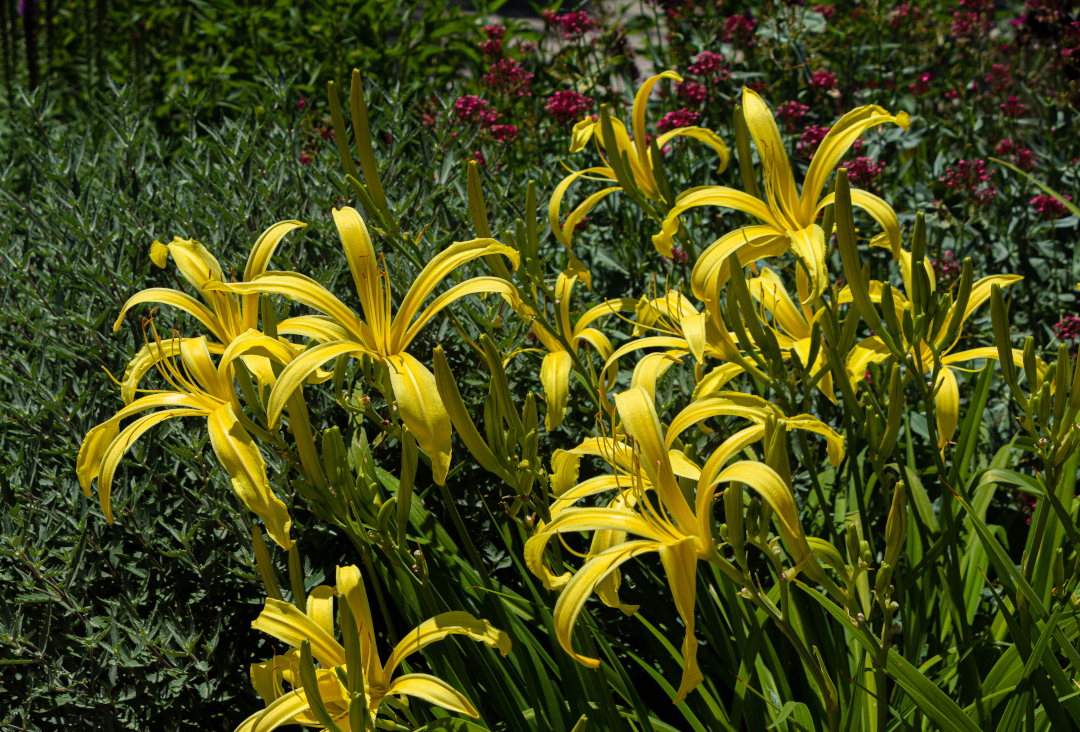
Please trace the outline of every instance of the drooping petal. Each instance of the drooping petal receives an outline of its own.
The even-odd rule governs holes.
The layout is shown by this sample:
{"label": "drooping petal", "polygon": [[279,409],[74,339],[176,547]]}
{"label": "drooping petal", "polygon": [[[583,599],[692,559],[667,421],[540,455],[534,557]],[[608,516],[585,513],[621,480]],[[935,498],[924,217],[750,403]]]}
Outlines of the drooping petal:
{"label": "drooping petal", "polygon": [[144,303],[157,303],[175,307],[193,316],[207,328],[215,338],[225,344],[230,340],[230,334],[214,312],[194,298],[182,292],[167,288],[149,288],[134,295],[126,301],[113,325],[113,331],[118,332],[127,312],[136,305]]}
{"label": "drooping petal", "polygon": [[574,650],[572,642],[572,633],[584,604],[599,582],[620,566],[636,556],[658,551],[662,544],[654,541],[634,541],[621,544],[592,558],[577,571],[562,590],[556,603],[553,616],[556,636],[562,648],[576,660],[586,667],[595,668],[599,667],[599,660],[579,654]]}
{"label": "drooping petal", "polygon": [[336,572],[336,586],[339,593],[347,602],[352,613],[360,638],[361,658],[363,662],[365,678],[368,684],[375,687],[384,687],[387,680],[383,678],[381,661],[379,657],[375,637],[375,631],[363,577],[356,565],[350,566],[338,566]]}
{"label": "drooping petal", "polygon": [[214,364],[205,337],[200,337],[181,340],[179,349],[184,370],[186,376],[193,377],[201,390],[223,402],[231,400],[235,392],[231,379],[222,379]]}
{"label": "drooping petal", "polygon": [[610,341],[606,335],[597,329],[590,328],[586,328],[579,331],[574,337],[574,341],[584,340],[594,347],[602,358],[608,359],[614,351]]}
{"label": "drooping petal", "polygon": [[[110,524],[114,521],[111,505],[111,485],[115,472],[123,455],[143,434],[154,426],[168,419],[187,416],[205,416],[206,412],[202,409],[166,409],[140,418],[115,435],[103,453],[99,464],[98,487],[99,502],[103,513]],[[112,435],[115,428],[101,425],[101,432],[93,435],[92,442],[89,435],[85,444],[89,443],[88,458],[99,449],[103,438]],[[84,475],[93,475],[87,460]]]}
{"label": "drooping petal", "polygon": [[[125,404],[131,404],[135,397],[142,379],[154,366],[161,358],[174,358],[180,354],[180,346],[184,339],[175,338],[152,343],[146,343],[136,354],[128,364],[121,380],[121,396]],[[220,354],[225,351],[225,346],[219,343],[207,343],[207,348],[211,353]]]}
{"label": "drooping petal", "polygon": [[545,417],[545,430],[550,433],[560,425],[563,420],[568,401],[569,391],[569,378],[573,363],[572,357],[568,352],[561,350],[556,350],[545,355],[541,364],[540,377],[544,390],[547,407]]}
{"label": "drooping petal", "polygon": [[959,389],[953,370],[946,366],[940,369],[935,385],[935,393],[934,398],[936,422],[938,434],[938,450],[944,450],[945,446],[951,441],[959,421]]}
{"label": "drooping petal", "polygon": [[[432,318],[451,303],[470,294],[489,293],[499,293],[509,296],[512,300],[517,298],[516,287],[502,278],[487,276],[481,276],[459,283],[437,297],[419,316],[415,322],[409,323],[407,319],[411,319],[415,311],[410,310],[413,304],[420,305],[418,301],[409,299],[421,284],[419,280],[414,284],[401,308],[398,312],[392,327],[390,350],[386,355],[403,352]],[[514,258],[515,267],[518,261]]]}
{"label": "drooping petal", "polygon": [[272,427],[277,427],[281,414],[293,392],[304,384],[312,373],[316,372],[323,364],[344,354],[360,355],[368,351],[362,345],[351,341],[335,341],[316,346],[295,357],[280,373],[272,390],[266,407],[268,423]]}
{"label": "drooping petal", "polygon": [[739,253],[739,260],[744,266],[755,259],[752,255],[760,245],[778,239],[784,239],[783,249],[787,248],[786,234],[771,225],[754,225],[737,229],[722,236],[715,241],[701,253],[691,273],[691,288],[694,296],[701,300],[705,300],[708,283],[717,277],[722,270],[725,274],[724,281],[731,275],[727,271],[728,258],[734,253]]}
{"label": "drooping petal", "polygon": [[[722,173],[726,168],[730,159],[730,150],[719,135],[708,129],[694,126],[673,129],[659,136],[656,140],[657,149],[662,150],[665,145],[676,137],[688,137],[699,141],[711,147],[720,159],[720,164],[716,173]],[[651,167],[652,163],[650,153],[649,158]]]}
{"label": "drooping petal", "polygon": [[213,255],[199,241],[182,239],[178,237],[174,237],[173,241],[166,246],[182,276],[199,292],[207,281],[224,281],[224,275],[219,263]]}
{"label": "drooping petal", "polygon": [[802,189],[801,200],[804,215],[809,215],[814,209],[821,191],[830,175],[850,148],[862,133],[874,126],[892,121],[907,131],[910,119],[905,111],[893,116],[879,106],[873,105],[859,107],[846,114],[832,126],[814,154]]}
{"label": "drooping petal", "polygon": [[[660,233],[653,236],[653,242],[656,248],[662,255],[670,257],[675,235],[679,227],[678,222],[681,215],[692,208],[703,206],[718,206],[738,210],[749,214],[773,229],[775,235],[783,235],[784,230],[775,219],[767,205],[762,200],[738,190],[722,186],[709,186],[692,189],[679,195],[676,205],[667,214]],[[748,234],[747,239],[754,237]]]}
{"label": "drooping petal", "polygon": [[706,419],[717,416],[733,416],[761,423],[770,416],[783,417],[782,412],[774,405],[758,396],[736,392],[721,392],[716,395],[700,399],[691,403],[672,419],[668,428],[665,442],[669,447],[685,429]]}
{"label": "drooping petal", "polygon": [[427,674],[415,673],[402,676],[394,680],[386,691],[387,695],[393,694],[416,697],[443,708],[475,718],[479,718],[479,714],[464,695],[454,689],[441,679]]}
{"label": "drooping petal", "polygon": [[437,484],[443,485],[451,462],[451,445],[452,423],[439,394],[435,378],[427,368],[408,353],[386,357],[392,389],[402,420],[415,435],[417,443],[427,454],[431,461],[433,476]]}
{"label": "drooping petal", "polygon": [[[901,254],[901,228],[896,214],[893,208],[882,199],[862,189],[850,188],[851,204],[867,212],[882,228],[893,256],[894,261],[899,261]],[[835,194],[828,194],[817,204],[818,213],[835,200]]]}
{"label": "drooping petal", "polygon": [[278,323],[277,328],[278,334],[282,336],[292,335],[310,339],[323,343],[335,340],[347,340],[351,338],[349,331],[332,318],[328,316],[310,315],[289,318]]}
{"label": "drooping petal", "polygon": [[854,346],[849,354],[845,364],[849,380],[853,388],[864,379],[869,363],[883,363],[891,354],[887,346],[876,336],[871,336],[861,340]]}
{"label": "drooping petal", "polygon": [[560,222],[560,214],[561,204],[570,185],[579,178],[586,175],[596,175],[616,181],[614,173],[609,167],[594,167],[574,172],[562,179],[553,192],[549,203],[548,214],[552,231],[558,241],[569,251],[574,228],[584,215],[604,197],[612,192],[621,191],[621,187],[617,186],[603,189],[599,192],[595,193],[575,208],[574,213],[578,215],[578,219],[568,226]]}
{"label": "drooping petal", "polygon": [[698,364],[703,364],[707,341],[707,326],[709,315],[706,311],[684,317],[680,324],[688,347]]}
{"label": "drooping petal", "polygon": [[[825,366],[825,357],[820,348],[813,365],[806,363],[810,355],[811,339],[807,337],[791,343],[791,350],[797,353],[802,363],[809,368],[808,374],[812,375]],[[834,386],[831,372],[826,372],[817,383],[817,387],[826,398],[830,400],[833,404],[837,404]]]}
{"label": "drooping petal", "polygon": [[440,614],[425,621],[404,636],[393,650],[383,669],[384,678],[389,679],[395,670],[405,658],[431,644],[452,635],[462,635],[499,651],[504,657],[511,651],[511,641],[508,634],[490,624],[487,620],[479,619],[467,612],[455,611]]}
{"label": "drooping petal", "polygon": [[[1013,275],[994,275],[981,278],[973,284],[962,319],[961,324],[967,321],[974,313],[980,307],[990,298],[993,285],[997,284],[1003,289],[1022,280],[1023,276]],[[952,344],[944,344],[947,351],[955,346],[962,334],[958,332],[957,336]]]}
{"label": "drooping petal", "polygon": [[[243,275],[243,281],[251,281],[255,277],[265,272],[276,249],[283,237],[292,230],[307,226],[303,222],[292,220],[287,220],[273,224],[263,232],[253,246],[248,257]],[[243,296],[241,308],[244,329],[256,328],[258,324],[258,317],[259,311],[257,294]]]}
{"label": "drooping petal", "polygon": [[235,732],[268,732],[288,724],[292,724],[295,716],[310,709],[304,690],[300,688],[289,692],[270,703],[266,709],[255,713],[246,719],[236,728]]}
{"label": "drooping petal", "polygon": [[731,458],[751,444],[762,439],[765,434],[765,426],[758,424],[743,429],[735,433],[714,450],[702,468],[701,474],[698,480],[695,495],[695,512],[698,518],[700,526],[708,527],[707,518],[711,509],[708,504],[711,499],[711,493],[706,493],[719,484],[717,477]]}
{"label": "drooping petal", "polygon": [[675,479],[653,400],[645,389],[638,386],[615,396],[617,410],[627,434],[635,440],[641,455],[642,469],[649,479],[665,507],[681,530],[687,534],[692,533],[695,522],[693,513]]}
{"label": "drooping petal", "polygon": [[294,648],[299,648],[303,640],[308,639],[311,644],[312,655],[323,667],[328,669],[346,663],[343,647],[316,622],[291,603],[267,597],[264,608],[257,618],[252,622],[251,627],[265,633]]}
{"label": "drooping petal", "polygon": [[[217,367],[219,379],[226,380],[229,373],[229,367],[236,358],[247,357],[244,361],[258,357],[272,360],[284,366],[290,363],[297,354],[291,346],[281,340],[271,338],[256,330],[249,330],[232,341],[225,350]],[[265,381],[272,386],[276,381],[276,376],[272,380]]]}
{"label": "drooping petal", "polygon": [[680,541],[662,546],[658,550],[679,615],[685,627],[685,634],[681,650],[684,661],[684,670],[674,703],[679,704],[684,700],[687,694],[705,679],[696,661],[698,643],[694,635],[697,572],[696,574],[697,556],[694,537],[688,537]]}
{"label": "drooping petal", "polygon": [[809,275],[809,292],[804,304],[811,303],[816,300],[823,294],[829,283],[827,264],[827,245],[823,230],[815,223],[803,229],[787,231],[790,241],[791,251]]}
{"label": "drooping petal", "polygon": [[[743,87],[742,107],[747,126],[756,146],[762,164],[765,180],[771,183],[775,198],[789,218],[799,214],[799,200],[791,168],[775,118],[762,98],[754,90]],[[802,225],[806,226],[810,221],[801,221]]]}
{"label": "drooping petal", "polygon": [[819,420],[807,414],[801,414],[793,417],[785,417],[781,421],[787,430],[799,429],[816,433],[826,438],[827,442],[827,452],[832,466],[837,467],[843,459],[845,454],[844,438],[830,427]]}
{"label": "drooping petal", "polygon": [[353,338],[362,341],[361,321],[350,308],[323,286],[311,278],[295,272],[276,272],[259,275],[253,282],[239,283],[230,283],[208,282],[203,292],[222,290],[243,295],[263,293],[282,295],[294,301],[312,308],[328,315],[349,331]]}
{"label": "drooping petal", "polygon": [[267,532],[278,545],[288,550],[293,543],[289,535],[291,522],[286,505],[272,492],[266,473],[266,465],[257,445],[238,420],[231,404],[224,404],[208,416],[208,428],[212,446],[216,456],[231,479],[233,489],[246,506],[265,522]]}

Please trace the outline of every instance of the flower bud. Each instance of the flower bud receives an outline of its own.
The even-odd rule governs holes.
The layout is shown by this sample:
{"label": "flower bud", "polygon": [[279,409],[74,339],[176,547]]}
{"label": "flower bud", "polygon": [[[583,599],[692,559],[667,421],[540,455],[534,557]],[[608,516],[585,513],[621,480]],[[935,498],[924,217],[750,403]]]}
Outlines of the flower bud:
{"label": "flower bud", "polygon": [[904,481],[899,481],[894,488],[891,507],[886,526],[886,547],[884,557],[884,563],[895,567],[907,536],[907,512],[906,489]]}

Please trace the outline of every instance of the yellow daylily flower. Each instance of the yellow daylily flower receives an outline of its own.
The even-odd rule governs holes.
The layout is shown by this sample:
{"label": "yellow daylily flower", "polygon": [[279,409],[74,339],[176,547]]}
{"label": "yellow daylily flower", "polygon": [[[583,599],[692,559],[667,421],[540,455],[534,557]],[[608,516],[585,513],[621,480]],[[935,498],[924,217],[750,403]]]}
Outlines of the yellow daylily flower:
{"label": "yellow daylily flower", "polygon": [[[961,325],[951,343],[945,343],[949,324],[957,305],[953,304],[947,316],[941,320],[939,328],[926,339],[913,344],[907,343],[902,334],[900,346],[927,375],[934,371],[933,349],[938,349],[942,366],[935,381],[935,411],[939,449],[943,449],[952,438],[959,421],[959,390],[953,365],[977,359],[999,359],[998,349],[994,346],[954,351],[962,336],[963,324],[990,298],[992,287],[996,284],[1004,288],[1023,280],[1021,275],[992,275],[981,279],[972,285],[970,295],[960,321]],[[876,334],[859,341],[848,355],[846,369],[853,388],[864,379],[869,363],[883,363],[892,353]],[[902,320],[904,311],[909,305],[905,295],[894,291],[892,296],[898,319]],[[870,284],[870,300],[880,304],[883,284],[873,280]],[[1013,362],[1019,367],[1023,367],[1023,353],[1018,349],[1012,349]],[[838,303],[852,302],[852,295],[849,288],[845,288],[838,297]],[[910,291],[910,264],[902,271],[906,288]]]}
{"label": "yellow daylily flower", "polygon": [[[732,335],[723,324],[719,327],[707,312],[699,312],[693,302],[676,290],[670,290],[662,296],[650,299],[644,296],[635,306],[636,320],[633,334],[636,338],[617,349],[608,357],[605,369],[615,365],[619,358],[631,352],[647,348],[663,348],[664,352],[650,353],[636,363],[632,378],[632,386],[643,386],[649,394],[655,396],[655,382],[673,363],[681,363],[682,356],[692,355],[698,366],[704,365],[706,356],[728,362],[701,379],[694,394],[695,399],[714,393],[730,380],[743,371],[745,362]],[[644,336],[648,330],[657,331],[660,335]]]}
{"label": "yellow daylily flower", "polygon": [[[813,364],[807,364],[811,348],[812,325],[821,315],[810,305],[805,303],[809,285],[805,270],[796,267],[796,285],[800,300],[800,308],[796,306],[779,276],[769,268],[763,268],[757,277],[749,279],[747,283],[750,294],[772,315],[772,323],[761,317],[762,323],[771,330],[782,350],[794,351],[804,365],[809,366],[811,374],[823,367],[825,360],[823,349],[819,349]],[[833,404],[837,403],[831,373],[826,373],[816,386]]]}
{"label": "yellow daylily flower", "polygon": [[[829,284],[826,268],[827,237],[815,219],[833,200],[833,195],[820,196],[827,180],[855,140],[865,131],[877,125],[892,122],[907,130],[910,118],[904,111],[892,116],[879,106],[859,107],[844,115],[830,130],[814,155],[800,194],[774,118],[763,99],[754,91],[744,88],[742,105],[748,129],[755,142],[763,169],[766,200],[723,186],[711,186],[692,189],[681,194],[663,224],[661,233],[653,237],[658,250],[670,250],[680,225],[680,216],[689,209],[705,205],[732,208],[749,214],[762,223],[724,235],[703,252],[691,273],[694,296],[704,300],[706,283],[725,264],[733,249],[766,239],[778,238],[783,240],[810,276],[809,302],[817,299]],[[851,189],[852,204],[866,210],[886,232],[893,250],[894,259],[899,257],[900,227],[896,214],[884,200],[863,190]]]}
{"label": "yellow daylily flower", "polygon": [[[727,393],[694,402],[675,417],[664,435],[651,395],[640,385],[615,396],[617,411],[634,446],[603,440],[577,448],[581,454],[601,454],[615,466],[614,476],[586,482],[559,494],[550,523],[541,525],[525,545],[526,566],[550,589],[562,587],[554,612],[555,634],[564,650],[585,666],[596,668],[600,661],[575,652],[571,639],[576,621],[590,594],[597,593],[605,603],[630,614],[638,608],[621,604],[617,596],[618,584],[611,579],[618,568],[633,557],[655,552],[659,554],[680,616],[686,629],[682,648],[684,671],[674,702],[679,704],[703,679],[696,660],[694,605],[696,598],[696,564],[698,559],[713,562],[742,582],[742,575],[717,553],[712,534],[712,498],[719,485],[738,481],[756,490],[772,509],[795,564],[816,578],[828,583],[802,531],[792,489],[774,469],[762,463],[742,461],[725,468],[725,463],[741,449],[765,436],[767,422],[778,424],[779,409],[765,401],[747,394]],[[722,415],[742,416],[756,422],[755,427],[740,431],[718,448],[701,469],[670,449],[683,430],[708,418]],[[556,576],[545,566],[543,553],[547,542],[560,534],[591,531],[602,536],[596,539],[584,565],[573,575]],[[805,414],[784,423],[783,429],[810,429],[827,437],[832,465],[838,465],[843,456],[843,439],[830,428]],[[568,502],[614,488],[621,494],[605,508],[570,508]],[[553,486],[560,487],[575,473],[577,456],[564,453],[556,456]],[[695,494],[688,498],[675,478],[678,473],[690,479],[698,472]],[[629,534],[642,538],[628,541]]]}
{"label": "yellow daylily flower", "polygon": [[[334,598],[348,603],[357,627],[368,712],[373,722],[386,696],[392,695],[415,697],[449,710],[475,718],[480,716],[467,698],[444,681],[430,674],[414,673],[393,678],[394,672],[404,659],[431,644],[452,635],[463,635],[508,655],[512,643],[506,633],[466,612],[446,612],[429,619],[405,635],[383,665],[379,656],[363,578],[357,566],[338,566],[335,587],[322,585],[309,592],[305,613],[289,602],[268,598],[253,627],[292,647],[284,654],[251,666],[252,684],[267,708],[249,716],[235,732],[267,732],[288,724],[322,727],[314,714],[300,675],[298,650],[304,640],[309,640],[316,667],[319,694],[330,717],[348,728],[350,696],[336,669],[346,666],[346,650],[336,639],[334,624]],[[282,683],[292,687],[287,692]]]}
{"label": "yellow daylily flower", "polygon": [[[112,524],[111,487],[116,469],[127,450],[150,428],[171,418],[194,416],[207,418],[211,445],[218,459],[231,479],[233,489],[246,506],[265,521],[268,534],[286,550],[293,545],[289,535],[291,521],[285,504],[274,495],[267,478],[265,461],[244,424],[252,425],[243,415],[235,391],[231,363],[240,354],[237,348],[226,349],[218,366],[214,366],[206,337],[184,339],[166,352],[155,330],[155,343],[149,347],[161,350],[151,361],[173,389],[153,391],[122,408],[112,418],[90,430],[78,452],[76,470],[83,491],[89,498],[93,481],[97,479],[100,505],[107,520]],[[292,357],[286,345],[250,330],[251,335],[265,340],[263,348],[279,357]],[[149,409],[161,409],[141,417],[121,430],[120,421]],[[251,345],[242,336],[237,342],[241,345]],[[176,363],[171,351],[179,354],[180,364]]]}
{"label": "yellow daylily flower", "polygon": [[487,276],[472,278],[449,288],[421,312],[423,303],[449,274],[465,263],[486,255],[505,255],[517,269],[520,260],[517,251],[490,238],[455,243],[437,255],[424,267],[394,312],[387,273],[381,269],[366,225],[356,209],[346,207],[332,211],[363,311],[364,320],[318,282],[297,272],[267,272],[246,283],[208,282],[204,289],[228,291],[243,295],[262,293],[279,294],[326,314],[339,330],[332,337],[293,360],[279,375],[268,402],[267,415],[271,425],[275,425],[290,395],[327,361],[346,354],[356,356],[367,353],[387,369],[400,416],[431,460],[436,483],[443,484],[451,461],[451,422],[430,371],[405,350],[427,323],[447,305],[469,294],[499,293],[516,299],[516,288],[504,279]]}
{"label": "yellow daylily flower", "polygon": [[[573,231],[590,210],[607,196],[623,189],[618,185],[602,189],[590,195],[572,211],[561,226],[559,220],[561,203],[570,185],[583,176],[593,176],[618,182],[615,172],[607,161],[607,155],[626,156],[629,166],[627,173],[649,201],[660,202],[661,198],[645,126],[647,102],[653,88],[661,79],[670,79],[680,83],[683,79],[673,71],[666,71],[646,79],[635,95],[632,111],[633,141],[620,119],[610,118],[618,150],[612,151],[606,149],[600,121],[591,117],[579,121],[573,128],[570,152],[575,153],[583,149],[590,140],[594,140],[605,165],[574,172],[562,180],[553,192],[549,206],[549,220],[556,239],[570,251]],[[730,158],[729,149],[719,136],[710,130],[694,126],[673,129],[658,136],[655,141],[658,150],[676,137],[690,137],[709,145],[720,158],[719,172],[723,172]],[[671,246],[665,249],[658,247],[660,254],[671,257]]]}
{"label": "yellow daylily flower", "polygon": [[[570,311],[573,289],[581,274],[581,270],[571,269],[559,274],[554,288],[556,313],[559,327],[576,355],[582,340],[596,349],[603,359],[608,360],[614,350],[606,334],[590,326],[597,320],[621,310],[633,310],[634,302],[630,297],[607,301],[591,308],[579,317],[572,326],[570,320]],[[557,428],[563,420],[569,397],[569,381],[573,363],[571,354],[555,335],[537,321],[532,320],[532,331],[547,351],[541,363],[540,377],[544,388],[547,409],[545,417],[545,428],[549,432]],[[529,319],[529,309],[523,303],[519,309],[524,318]],[[615,374],[611,374],[611,383],[605,390],[613,385]]]}
{"label": "yellow daylily flower", "polygon": [[[225,274],[217,259],[198,241],[176,237],[167,245],[154,241],[151,247],[151,260],[160,268],[166,268],[168,257],[172,257],[181,275],[203,297],[204,303],[179,290],[167,288],[151,288],[138,292],[125,302],[113,326],[114,333],[119,330],[128,311],[138,305],[148,303],[169,305],[189,314],[205,326],[213,340],[207,342],[211,352],[220,354],[238,336],[258,327],[259,308],[258,294],[237,297],[230,292],[203,290],[207,282],[225,282]],[[153,368],[156,357],[177,357],[180,340],[173,339],[160,345],[147,343],[129,363],[121,380],[121,394],[125,404],[132,403],[141,379]],[[257,240],[249,253],[241,281],[247,282],[264,272],[282,238],[290,231],[307,226],[299,221],[281,221],[270,226]],[[328,338],[333,325],[317,317],[299,317],[286,320],[277,325],[281,335],[299,335],[324,340]],[[244,357],[244,362],[263,383],[273,383],[272,372],[267,359],[256,356]],[[319,380],[329,379],[330,374],[319,374]],[[297,345],[293,349],[302,352],[305,347]]]}

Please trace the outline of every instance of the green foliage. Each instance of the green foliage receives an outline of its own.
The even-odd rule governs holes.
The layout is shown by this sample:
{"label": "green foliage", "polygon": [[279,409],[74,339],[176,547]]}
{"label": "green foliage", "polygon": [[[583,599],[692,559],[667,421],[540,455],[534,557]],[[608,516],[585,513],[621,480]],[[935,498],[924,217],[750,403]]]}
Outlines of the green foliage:
{"label": "green foliage", "polygon": [[[27,93],[24,61],[9,66],[0,155],[0,724],[14,729],[231,729],[262,705],[250,687],[247,665],[271,656],[271,642],[249,627],[265,597],[251,547],[251,516],[237,503],[198,423],[177,422],[140,441],[119,470],[113,526],[79,489],[73,464],[84,435],[120,405],[111,379],[143,343],[144,306],[110,327],[125,299],[147,286],[181,287],[174,270],[151,266],[150,241],[194,236],[237,271],[254,239],[273,221],[296,218],[310,225],[286,238],[271,267],[310,275],[357,307],[329,209],[356,200],[335,155],[324,82],[348,89],[348,70],[363,68],[376,160],[403,236],[378,235],[395,292],[404,293],[424,262],[451,242],[474,237],[464,163],[484,153],[480,176],[493,236],[505,240],[526,212],[526,181],[535,180],[541,213],[566,163],[579,170],[597,159],[590,149],[567,156],[569,132],[542,109],[550,93],[573,86],[605,104],[622,99],[630,57],[619,34],[639,34],[656,66],[685,69],[701,50],[723,49],[735,83],[708,83],[712,97],[695,108],[670,85],[649,120],[686,106],[736,148],[729,107],[740,83],[764,82],[770,103],[800,100],[811,108],[786,139],[793,152],[804,125],[833,123],[837,98],[917,113],[911,132],[872,133],[860,154],[888,163],[868,187],[889,199],[909,230],[918,211],[929,215],[928,255],[940,263],[972,256],[977,276],[1016,271],[1028,279],[1011,289],[1013,341],[1028,337],[1048,361],[1061,341],[1053,326],[1076,307],[1076,216],[1045,220],[1029,205],[1041,182],[1076,199],[1078,146],[1068,74],[1038,73],[1043,46],[1024,47],[1026,118],[1004,118],[990,87],[949,102],[941,94],[985,77],[1009,53],[980,42],[945,41],[954,10],[944,4],[895,27],[886,12],[832,21],[813,9],[759,9],[754,47],[717,41],[735,8],[689,16],[605,18],[595,46],[547,34],[538,52],[513,51],[535,75],[532,97],[511,98],[484,87],[479,24],[448,3],[128,4],[98,18],[90,5],[58,5],[42,41],[41,89]],[[578,647],[603,661],[596,672],[574,664],[552,638],[554,601],[522,564],[522,547],[534,523],[507,485],[479,468],[457,436],[449,485],[439,490],[422,463],[411,501],[396,507],[400,447],[391,434],[392,411],[354,361],[344,383],[372,404],[336,403],[329,387],[306,392],[315,430],[343,438],[338,476],[359,483],[374,508],[361,533],[349,535],[279,456],[266,452],[271,482],[289,499],[306,591],[332,579],[335,565],[358,563],[368,577],[388,641],[439,611],[467,610],[510,632],[516,650],[505,660],[465,642],[433,646],[412,669],[435,672],[467,695],[482,714],[475,726],[414,705],[415,726],[431,730],[827,729],[824,697],[808,663],[727,576],[704,564],[698,570],[698,657],[707,681],[678,708],[670,704],[682,669],[680,620],[657,561],[624,566],[622,599],[644,606],[632,619],[592,602],[579,624]],[[939,463],[925,389],[906,383],[908,410],[890,463],[879,466],[860,425],[815,397],[813,402],[847,438],[848,459],[831,469],[813,443],[792,439],[792,476],[804,527],[857,565],[864,540],[875,558],[885,550],[892,496],[881,478],[904,478],[911,512],[894,580],[898,630],[888,641],[810,587],[790,591],[791,623],[835,683],[846,729],[1054,729],[1080,726],[1076,612],[1063,597],[1076,587],[1076,460],[1066,462],[1052,491],[1040,474],[1037,435],[1016,432],[1017,409],[1000,378],[987,370],[960,376],[960,419],[948,472]],[[594,274],[592,294],[579,285],[580,311],[609,297],[641,297],[658,281],[687,289],[690,266],[657,257],[650,238],[659,228],[628,199],[611,196],[575,235],[575,251]],[[440,344],[473,419],[489,424],[483,406],[493,366],[473,343],[504,355],[536,346],[524,324],[497,298],[466,300],[435,321],[409,350],[423,361]],[[1036,181],[999,169],[990,205],[940,181],[960,159],[989,158],[1005,137],[1034,152]],[[694,143],[674,143],[663,164],[676,192],[702,183],[743,187],[737,164],[720,174]],[[576,445],[593,430],[597,408],[584,378],[573,377],[568,419],[540,441],[539,455]],[[466,93],[483,95],[521,135],[509,144],[455,117],[451,102]],[[538,387],[536,353],[521,352],[504,369],[516,414]],[[695,215],[689,227],[699,249],[748,219],[728,211]],[[687,402],[695,383],[686,368],[658,383],[661,415]],[[540,272],[552,277],[566,257],[539,216]],[[807,79],[812,68],[832,68],[840,77],[839,96],[813,93]],[[154,316],[163,333],[196,334],[199,325],[164,307]],[[870,367],[874,388],[858,392],[863,401],[891,402],[889,370]],[[889,278],[888,254],[860,251],[874,279]],[[276,548],[273,560],[283,592],[300,578]],[[750,567],[769,583],[777,577],[766,553],[750,550]],[[962,338],[990,342],[989,316],[966,323]],[[936,93],[909,89],[928,68],[935,73]],[[513,45],[542,35],[511,22]],[[4,63],[21,58],[21,42],[8,35]],[[683,447],[701,456],[716,444],[705,437]],[[865,573],[859,599],[871,602]],[[585,367],[603,363],[585,350]],[[630,386],[625,368],[615,392]]]}

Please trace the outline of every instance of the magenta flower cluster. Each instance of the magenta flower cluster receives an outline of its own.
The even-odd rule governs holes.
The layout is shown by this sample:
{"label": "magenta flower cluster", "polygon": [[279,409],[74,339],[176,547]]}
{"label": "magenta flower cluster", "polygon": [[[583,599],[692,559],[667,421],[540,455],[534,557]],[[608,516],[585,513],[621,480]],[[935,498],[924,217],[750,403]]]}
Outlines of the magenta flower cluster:
{"label": "magenta flower cluster", "polygon": [[1067,316],[1054,326],[1056,336],[1059,340],[1064,341],[1080,338],[1080,317],[1071,316]]}
{"label": "magenta flower cluster", "polygon": [[988,168],[986,162],[982,160],[974,160],[970,161],[960,160],[956,165],[947,169],[946,174],[940,180],[947,188],[968,196],[976,206],[983,206],[991,202],[997,196],[997,191],[992,181],[993,172]]}
{"label": "magenta flower cluster", "polygon": [[524,97],[531,95],[531,85],[534,75],[526,71],[521,63],[511,58],[503,58],[496,63],[491,65],[488,72],[483,79],[486,86],[495,91],[510,96]]}
{"label": "magenta flower cluster", "polygon": [[557,27],[565,40],[577,40],[583,37],[585,33],[598,27],[597,23],[586,11],[578,11],[559,14],[552,10],[546,10],[541,13],[544,20],[549,26]]}
{"label": "magenta flower cluster", "polygon": [[[1035,208],[1037,213],[1041,219],[1057,219],[1065,217],[1069,214],[1068,208],[1062,203],[1050,195],[1042,194],[1031,199],[1030,204]],[[1062,197],[1071,202],[1072,198],[1067,194]]]}
{"label": "magenta flower cluster", "polygon": [[849,181],[853,184],[861,186],[867,186],[873,182],[884,170],[886,164],[874,160],[868,157],[858,157],[853,160],[843,165],[847,170]]}
{"label": "magenta flower cluster", "polygon": [[657,129],[662,133],[675,129],[694,126],[700,114],[684,108],[680,110],[667,113],[657,124]]}
{"label": "magenta flower cluster", "polygon": [[835,74],[831,72],[823,70],[817,70],[811,76],[810,85],[813,90],[819,93],[826,93],[836,88],[837,84],[837,78]]}
{"label": "magenta flower cluster", "polygon": [[581,119],[594,106],[594,100],[573,90],[567,90],[554,93],[547,101],[544,108],[559,123],[564,125],[573,123]]}
{"label": "magenta flower cluster", "polygon": [[799,121],[809,110],[809,106],[793,101],[789,101],[776,107],[776,114],[784,124],[786,131],[790,133],[795,132]]}
{"label": "magenta flower cluster", "polygon": [[1034,169],[1035,165],[1035,154],[1032,150],[1024,148],[1019,148],[1011,139],[1007,138],[998,142],[994,149],[999,156],[1006,158],[1023,170],[1030,171]]}
{"label": "magenta flower cluster", "polygon": [[722,29],[722,40],[737,46],[748,47],[753,46],[753,39],[758,21],[747,13],[745,15],[734,15],[727,18],[724,22]]}
{"label": "magenta flower cluster", "polygon": [[830,128],[817,125],[810,125],[805,128],[796,145],[796,154],[800,157],[811,160],[820,144],[829,132]]}
{"label": "magenta flower cluster", "polygon": [[948,283],[960,276],[962,265],[955,257],[953,251],[949,250],[944,250],[941,258],[931,259],[931,263],[934,270],[936,278],[939,283]]}

